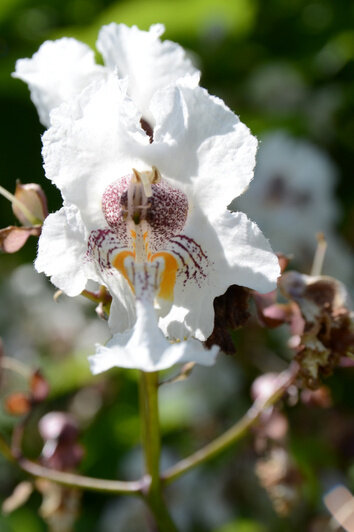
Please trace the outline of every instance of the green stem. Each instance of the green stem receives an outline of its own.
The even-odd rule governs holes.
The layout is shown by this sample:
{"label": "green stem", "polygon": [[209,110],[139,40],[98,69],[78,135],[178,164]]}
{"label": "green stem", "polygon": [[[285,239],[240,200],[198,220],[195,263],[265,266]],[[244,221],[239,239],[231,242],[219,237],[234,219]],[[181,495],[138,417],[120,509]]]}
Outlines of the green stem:
{"label": "green stem", "polygon": [[80,488],[92,491],[117,494],[140,495],[144,487],[145,482],[143,480],[133,481],[120,481],[95,478],[88,477],[81,475],[53,470],[45,467],[25,458],[20,458],[17,462],[21,468],[21,469],[34,476],[50,480],[59,484],[75,488]]}
{"label": "green stem", "polygon": [[298,365],[293,365],[286,371],[279,374],[277,383],[272,393],[267,399],[257,400],[241,419],[227,431],[205,446],[188,457],[182,460],[170,468],[162,474],[162,479],[167,483],[169,483],[196,466],[220,454],[241,439],[258,420],[261,414],[269,407],[275,404],[283,395],[289,387],[295,380],[298,373]]}
{"label": "green stem", "polygon": [[162,495],[160,473],[159,469],[161,444],[160,443],[159,410],[158,412],[158,372],[149,373],[141,372],[140,387],[140,405],[142,421],[142,438],[145,457],[145,464],[148,481],[147,487],[144,494],[146,501],[156,520],[160,532],[177,532],[177,529],[170,516]]}

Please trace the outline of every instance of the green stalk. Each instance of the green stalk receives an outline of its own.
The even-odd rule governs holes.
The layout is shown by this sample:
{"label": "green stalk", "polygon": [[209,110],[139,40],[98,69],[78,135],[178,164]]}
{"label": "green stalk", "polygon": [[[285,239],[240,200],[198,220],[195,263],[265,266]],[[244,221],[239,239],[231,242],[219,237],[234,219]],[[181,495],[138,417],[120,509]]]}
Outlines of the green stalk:
{"label": "green stalk", "polygon": [[205,462],[222,453],[246,435],[251,427],[256,424],[261,414],[268,408],[276,403],[284,394],[289,387],[296,379],[298,372],[298,367],[296,363],[287,370],[279,374],[277,381],[272,394],[264,400],[257,400],[241,419],[237,422],[229,429],[221,435],[188,457],[182,460],[170,468],[162,474],[162,478],[165,483],[170,483],[186,472],[200,464]]}
{"label": "green stalk", "polygon": [[144,493],[145,499],[153,514],[157,523],[160,532],[177,532],[177,529],[170,516],[162,495],[160,473],[159,467],[161,446],[160,439],[159,414],[158,407],[158,372],[149,373],[141,372],[140,385],[140,404],[142,423],[142,440],[145,459],[145,465],[148,482]]}

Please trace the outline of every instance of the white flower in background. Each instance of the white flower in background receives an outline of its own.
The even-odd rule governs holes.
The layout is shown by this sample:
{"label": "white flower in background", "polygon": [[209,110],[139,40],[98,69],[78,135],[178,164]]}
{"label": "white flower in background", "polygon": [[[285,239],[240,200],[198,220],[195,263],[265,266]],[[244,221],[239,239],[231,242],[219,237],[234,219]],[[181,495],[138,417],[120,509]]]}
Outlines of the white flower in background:
{"label": "white flower in background", "polygon": [[292,254],[299,265],[309,270],[317,244],[316,237],[317,232],[323,232],[328,244],[324,267],[324,272],[338,277],[348,283],[352,274],[352,263],[350,252],[335,231],[335,224],[338,218],[339,210],[335,197],[335,189],[337,174],[335,167],[327,155],[322,151],[306,141],[295,139],[285,132],[277,131],[266,135],[260,144],[255,172],[255,178],[247,192],[240,198],[232,202],[231,208],[245,210],[262,228],[271,241],[274,249],[284,253]]}
{"label": "white flower in background", "polygon": [[32,101],[36,105],[42,125],[50,127],[50,111],[77,96],[93,81],[106,78],[111,72],[115,72],[120,79],[125,79],[127,93],[134,101],[141,113],[146,119],[150,118],[148,109],[151,99],[157,90],[174,83],[181,77],[187,74],[195,75],[199,81],[199,74],[186,56],[185,51],[177,44],[170,41],[161,42],[159,38],[164,31],[164,26],[160,24],[152,25],[149,31],[142,31],[135,27],[129,28],[123,24],[112,23],[102,27],[97,40],[97,48],[102,55],[105,66],[95,64],[94,53],[87,45],[72,38],[64,38],[54,41],[45,41],[31,59],[21,59],[17,61],[14,76],[24,81],[29,85]]}
{"label": "white flower in background", "polygon": [[[51,127],[43,137],[46,175],[62,192],[64,207],[45,220],[35,267],[50,276],[55,285],[71,296],[79,295],[90,279],[107,286],[113,297],[109,322],[113,337],[107,346],[98,346],[96,355],[90,358],[94,374],[116,365],[153,371],[170,367],[175,363],[192,360],[207,365],[213,363],[218,348],[207,351],[194,338],[204,340],[211,334],[214,319],[213,300],[232,284],[247,286],[262,292],[273,290],[279,271],[277,259],[259,229],[241,213],[230,213],[226,208],[230,198],[240,195],[252,179],[257,141],[223,102],[197,86],[198,78],[186,64],[181,48],[157,41],[156,29],[148,33],[121,27],[118,33],[130,39],[117,38],[117,26],[110,25],[101,36],[101,51],[114,38],[125,45],[118,48],[124,59],[118,58],[113,46],[106,54],[106,64],[122,62],[125,80],[108,70],[74,98],[51,111]],[[147,38],[153,43],[143,76],[139,81],[134,59]],[[173,75],[163,74],[173,65]],[[186,75],[177,81],[175,77],[187,71]]]}

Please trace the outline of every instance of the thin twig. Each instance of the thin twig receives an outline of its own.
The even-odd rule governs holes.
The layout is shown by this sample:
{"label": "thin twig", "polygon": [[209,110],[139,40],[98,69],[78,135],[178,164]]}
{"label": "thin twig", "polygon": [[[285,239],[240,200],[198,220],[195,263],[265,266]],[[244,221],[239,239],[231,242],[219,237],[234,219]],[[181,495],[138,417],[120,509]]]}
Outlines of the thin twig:
{"label": "thin twig", "polygon": [[18,465],[22,470],[35,477],[42,478],[62,485],[100,492],[119,494],[142,495],[146,485],[146,478],[135,481],[127,481],[111,480],[87,477],[73,473],[64,472],[48,468],[37,463],[22,456],[15,456],[11,448],[6,441],[4,437],[0,433],[0,451],[7,460]]}
{"label": "thin twig", "polygon": [[140,495],[145,487],[145,480],[141,479],[137,481],[125,481],[101,479],[88,477],[72,473],[69,473],[50,469],[25,458],[20,458],[17,462],[21,468],[21,469],[34,476],[42,478],[70,487],[76,487],[92,491],[121,494]]}
{"label": "thin twig", "polygon": [[224,433],[208,444],[188,457],[182,460],[170,468],[162,474],[162,480],[169,483],[196,466],[220,454],[238,441],[247,434],[249,429],[257,422],[261,414],[270,406],[276,403],[295,380],[298,373],[298,367],[295,363],[287,370],[279,374],[275,390],[267,399],[257,400],[242,418],[234,425]]}
{"label": "thin twig", "polygon": [[327,243],[325,237],[323,233],[319,233],[316,235],[317,239],[317,245],[313,261],[311,272],[311,276],[317,276],[321,275],[325,256],[327,248]]}

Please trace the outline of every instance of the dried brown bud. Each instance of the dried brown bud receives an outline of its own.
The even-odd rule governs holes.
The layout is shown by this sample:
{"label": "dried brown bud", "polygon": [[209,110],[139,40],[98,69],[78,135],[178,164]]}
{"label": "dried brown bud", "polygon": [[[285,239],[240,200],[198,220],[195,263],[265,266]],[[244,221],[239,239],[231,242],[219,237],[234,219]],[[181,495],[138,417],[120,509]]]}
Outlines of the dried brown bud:
{"label": "dried brown bud", "polygon": [[320,385],[320,377],[329,375],[335,366],[339,364],[341,358],[354,352],[354,314],[349,311],[348,296],[345,286],[336,279],[326,276],[311,276],[303,275],[297,272],[287,272],[279,279],[279,286],[284,295],[297,304],[303,319],[302,330],[297,330],[297,341],[293,343],[297,351],[296,358],[300,365],[304,381],[309,388],[314,389]]}
{"label": "dried brown bud", "polygon": [[20,392],[16,392],[7,397],[5,401],[5,409],[9,414],[14,415],[20,416],[28,413],[31,407],[31,398],[27,394]]}
{"label": "dried brown bud", "polygon": [[41,374],[40,370],[36,370],[38,371],[34,372],[30,379],[30,388],[32,396],[32,401],[36,403],[44,401],[48,397],[49,391],[49,385],[45,378]]}

